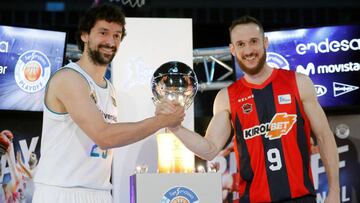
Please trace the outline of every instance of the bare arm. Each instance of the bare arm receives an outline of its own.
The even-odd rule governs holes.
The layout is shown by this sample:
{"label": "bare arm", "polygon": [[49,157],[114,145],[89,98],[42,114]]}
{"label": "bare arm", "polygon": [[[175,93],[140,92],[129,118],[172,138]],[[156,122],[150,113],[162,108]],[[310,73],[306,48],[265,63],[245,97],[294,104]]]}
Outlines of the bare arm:
{"label": "bare arm", "polygon": [[32,174],[31,173],[27,168],[23,162],[21,157],[21,153],[22,152],[18,151],[16,153],[16,158],[17,162],[19,165],[22,171],[31,179],[33,178]]}
{"label": "bare arm", "polygon": [[7,163],[8,162],[11,179],[10,180],[9,188],[11,192],[15,192],[19,183],[19,175],[16,169],[16,166],[14,154],[14,150],[12,140],[13,136],[11,132],[7,130],[5,130],[0,133],[2,140],[9,144],[4,155],[5,159],[7,159]]}
{"label": "bare arm", "polygon": [[231,126],[229,108],[229,104],[227,92],[227,89],[222,89],[217,95],[214,102],[214,107],[213,111],[214,115],[209,124],[206,133],[205,137],[202,136],[181,126],[181,127],[170,129],[184,144],[188,148],[200,157],[206,160],[211,160],[221,151],[229,137],[231,132]]}
{"label": "bare arm", "polygon": [[302,74],[297,74],[297,82],[300,95],[303,104],[304,110],[311,123],[311,128],[317,139],[319,145],[320,153],[321,158],[324,165],[328,180],[329,186],[329,197],[335,198],[336,202],[339,197],[339,160],[336,143],[324,112],[321,107],[317,100],[314,86],[310,78]]}
{"label": "bare arm", "polygon": [[169,126],[175,126],[180,124],[184,117],[184,112],[183,108],[175,107],[175,112],[167,115],[160,115],[144,119],[138,122],[118,123],[114,124],[106,123],[101,113],[96,106],[96,105],[90,97],[90,88],[84,78],[74,71],[70,70],[61,70],[50,81],[46,97],[46,103],[49,108],[57,112],[68,112],[71,117],[74,121],[99,147],[103,149],[122,146],[136,142],[154,133],[160,129]]}

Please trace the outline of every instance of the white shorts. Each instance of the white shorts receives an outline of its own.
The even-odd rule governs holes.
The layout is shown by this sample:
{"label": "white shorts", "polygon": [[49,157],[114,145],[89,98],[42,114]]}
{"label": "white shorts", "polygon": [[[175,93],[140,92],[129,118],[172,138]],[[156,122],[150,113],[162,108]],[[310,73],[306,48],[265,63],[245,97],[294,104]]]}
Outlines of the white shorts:
{"label": "white shorts", "polygon": [[103,190],[99,190],[83,188],[71,188],[52,186],[41,184],[35,184],[35,191],[33,196],[32,203],[112,203],[112,197],[110,191]]}

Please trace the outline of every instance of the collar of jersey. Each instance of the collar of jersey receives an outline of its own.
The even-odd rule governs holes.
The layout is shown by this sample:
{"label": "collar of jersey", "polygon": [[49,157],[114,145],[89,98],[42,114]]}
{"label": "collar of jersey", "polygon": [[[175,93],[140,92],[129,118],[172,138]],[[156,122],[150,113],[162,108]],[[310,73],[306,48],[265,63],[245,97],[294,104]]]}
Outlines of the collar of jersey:
{"label": "collar of jersey", "polygon": [[278,71],[279,70],[274,68],[272,71],[271,75],[261,84],[255,84],[247,82],[244,77],[241,78],[241,82],[246,86],[254,89],[262,89],[268,85],[270,83],[271,83],[276,76]]}

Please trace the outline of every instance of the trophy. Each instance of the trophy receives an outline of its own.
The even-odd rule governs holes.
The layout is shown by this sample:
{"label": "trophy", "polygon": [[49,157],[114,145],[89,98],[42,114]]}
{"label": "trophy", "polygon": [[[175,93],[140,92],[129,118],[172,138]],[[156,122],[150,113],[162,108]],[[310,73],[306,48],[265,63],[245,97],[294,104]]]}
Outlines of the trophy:
{"label": "trophy", "polygon": [[163,99],[168,99],[168,100],[177,102],[182,105],[187,109],[192,103],[198,89],[198,83],[197,78],[194,71],[187,65],[181,62],[175,61],[171,61],[161,65],[154,73],[152,78],[151,85],[153,96],[154,94],[153,101],[156,103]]}
{"label": "trophy", "polygon": [[[187,65],[178,61],[171,61],[161,65],[154,73],[151,82],[151,87],[154,98],[152,98],[155,104],[165,99],[178,103],[188,109],[191,105],[198,89],[198,81],[195,72]],[[185,147],[177,137],[167,130],[165,128],[165,133],[157,134],[158,152],[158,171],[161,173],[186,173],[193,172],[195,159],[193,153]]]}

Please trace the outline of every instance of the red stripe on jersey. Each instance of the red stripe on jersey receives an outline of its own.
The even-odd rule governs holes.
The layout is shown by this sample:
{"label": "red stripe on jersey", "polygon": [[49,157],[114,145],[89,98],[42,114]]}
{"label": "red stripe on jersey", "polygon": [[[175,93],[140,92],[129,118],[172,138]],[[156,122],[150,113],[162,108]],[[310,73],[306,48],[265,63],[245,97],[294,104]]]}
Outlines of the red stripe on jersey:
{"label": "red stripe on jersey", "polygon": [[[249,92],[245,93],[244,90],[244,88],[239,88],[243,86],[233,86],[234,90],[228,92],[230,98],[237,98],[241,97],[241,96],[237,94],[242,93],[242,95],[250,95],[250,93]],[[238,145],[236,137],[236,132],[234,132],[234,139],[233,137],[234,145],[234,150],[236,158],[237,164],[237,170],[240,171],[242,166],[240,164],[240,156],[241,156],[239,152],[240,150],[238,147]],[[237,184],[238,184],[239,187],[238,190],[240,196],[244,195],[247,182],[239,175],[240,176]],[[239,101],[235,99],[231,99],[229,100],[230,104],[230,108],[234,108],[230,110],[232,111],[230,112],[237,112],[238,110],[239,105],[237,104],[238,102]],[[234,113],[231,114],[232,121],[235,121],[236,114]]]}
{"label": "red stripe on jersey", "polygon": [[263,160],[265,159],[264,154],[264,147],[263,145],[261,136],[251,139],[247,140],[246,143],[248,147],[249,150],[249,154],[251,158],[251,165],[253,169],[254,173],[254,177],[252,182],[251,185],[249,195],[250,193],[250,202],[259,202],[260,199],[263,202],[270,202],[271,200],[270,193],[268,185],[268,178],[266,174],[266,170],[265,163],[264,161],[260,161],[258,160]]}
{"label": "red stripe on jersey", "polygon": [[[284,155],[289,182],[291,194],[292,198],[300,197],[309,192],[304,185],[303,168],[302,163],[302,159],[299,148],[297,146],[297,124],[295,123],[289,133],[281,139]],[[289,71],[287,71],[282,74],[278,74],[277,80],[273,81],[274,98],[277,112],[286,112],[289,114],[297,114],[296,109],[296,102],[297,98],[294,94],[294,87],[297,90],[295,74]],[[290,102],[285,104],[281,104],[281,98],[290,96]],[[291,86],[285,86],[282,81],[287,81],[291,83]],[[300,105],[301,103],[299,100],[298,102]]]}
{"label": "red stripe on jersey", "polygon": [[[250,183],[246,182],[240,175],[239,192],[240,196],[244,194],[247,184],[251,184],[249,193],[251,202],[256,201],[260,199],[267,201],[271,201],[270,195],[264,162],[260,162],[261,164],[259,166],[259,160],[264,160],[263,146],[262,141],[260,136],[250,139],[245,140],[246,144],[248,148],[248,152],[250,157],[251,166],[240,166],[240,159],[239,152],[242,150],[237,148],[238,144],[237,141],[234,146],[235,154],[237,157],[238,168],[240,171],[246,167],[251,167],[254,174],[252,182]],[[228,91],[229,95],[230,106],[232,114],[231,115],[233,122],[235,122],[236,113],[232,112],[242,112],[242,114],[239,118],[243,129],[245,129],[259,124],[259,121],[257,115],[255,103],[253,99],[253,94],[250,88],[243,85],[234,85],[229,88],[235,88],[230,91]],[[238,83],[243,81],[237,81]]]}

